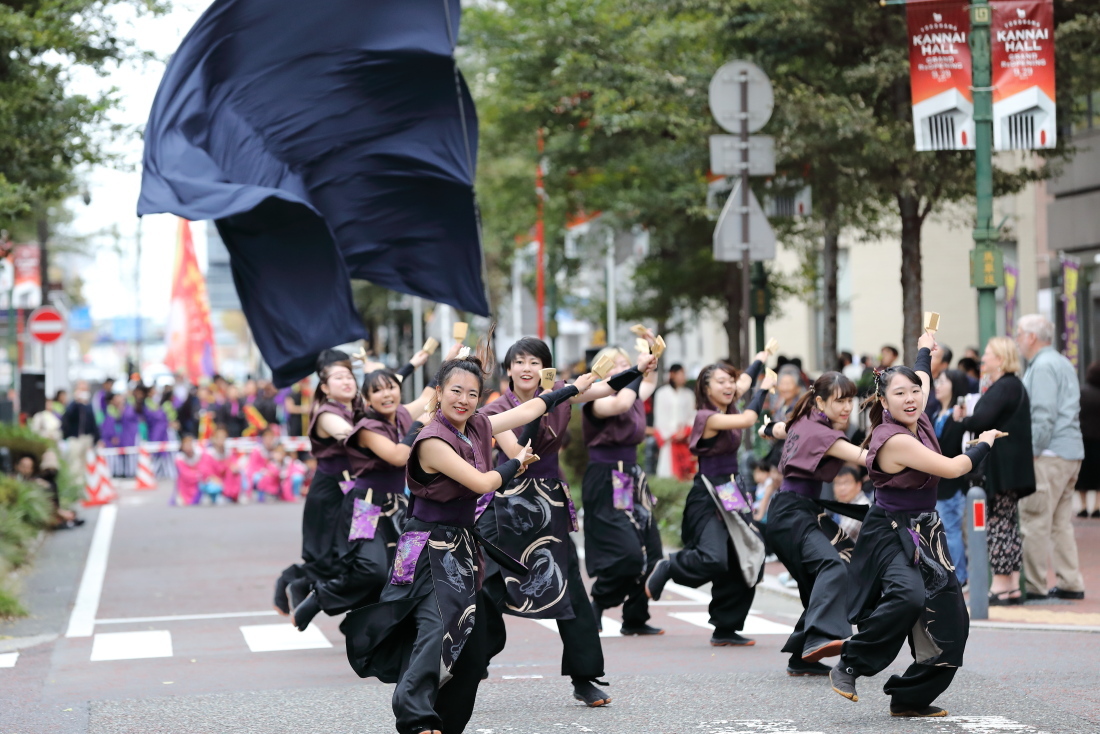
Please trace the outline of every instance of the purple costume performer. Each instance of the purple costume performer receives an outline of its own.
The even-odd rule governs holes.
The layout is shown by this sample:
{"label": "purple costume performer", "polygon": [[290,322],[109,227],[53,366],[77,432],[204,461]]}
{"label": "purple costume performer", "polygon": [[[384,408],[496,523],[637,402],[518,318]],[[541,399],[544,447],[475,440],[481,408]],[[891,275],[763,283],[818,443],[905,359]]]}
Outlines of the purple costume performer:
{"label": "purple costume performer", "polygon": [[603,419],[594,416],[594,402],[583,405],[583,437],[589,453],[589,461],[582,483],[582,496],[585,513],[585,562],[588,575],[595,579],[591,591],[594,606],[598,608],[598,620],[603,610],[623,604],[623,628],[625,635],[648,627],[648,601],[644,585],[645,579],[663,555],[660,534],[652,514],[653,499],[649,491],[645,474],[637,463],[637,447],[644,439],[646,426],[643,401],[638,399],[626,413]]}
{"label": "purple costume performer", "polygon": [[396,683],[392,703],[399,734],[416,734],[427,729],[461,733],[471,716],[479,684],[492,656],[504,648],[504,638],[491,636],[489,630],[503,630],[498,609],[480,590],[484,569],[474,524],[479,495],[444,474],[429,474],[419,467],[418,450],[421,441],[431,438],[442,440],[472,466],[488,469],[491,456],[492,426],[488,417],[476,412],[465,424],[465,442],[439,413],[417,436],[407,469],[407,484],[412,495],[407,522],[396,549],[392,575],[378,603],[352,611],[340,626],[346,637],[349,662],[360,677],[373,676],[386,683]]}
{"label": "purple costume performer", "polygon": [[[915,661],[901,676],[891,675],[883,690],[892,697],[891,710],[919,710],[929,706],[949,685],[962,661],[969,628],[969,617],[939,516],[935,511],[938,477],[909,468],[893,475],[880,470],[875,458],[887,440],[910,431],[884,412],[883,421],[871,434],[866,464],[876,489],[875,500],[861,529],[852,558],[848,608],[851,621],[860,631],[845,643],[840,664],[852,675],[873,676],[890,665],[907,639]],[[939,452],[939,445],[929,418],[923,412],[918,419],[916,437],[926,448]]]}
{"label": "purple costume performer", "polygon": [[[565,401],[540,418],[538,431],[532,442],[532,450],[541,459],[528,467],[524,474],[496,492],[493,500],[479,520],[478,528],[484,537],[530,568],[530,573],[521,575],[510,572],[489,559],[486,565],[485,591],[502,611],[519,617],[556,620],[563,647],[561,672],[577,681],[591,681],[604,676],[604,661],[597,620],[593,613],[580,574],[578,553],[569,533],[576,530],[576,516],[570,491],[559,466],[559,454],[566,436],[571,415],[571,405]],[[483,407],[479,413],[492,416],[520,406],[521,400],[509,389],[496,400]],[[559,380],[552,389],[557,390],[566,386]],[[502,454],[499,459],[502,464],[507,458]]]}
{"label": "purple costume performer", "polygon": [[788,672],[795,676],[804,664],[802,658],[852,634],[847,615],[848,563],[853,546],[852,541],[825,511],[820,503],[822,484],[834,479],[844,463],[841,459],[825,455],[837,441],[846,440],[845,433],[832,427],[826,415],[814,407],[809,414],[786,427],[787,435],[780,464],[783,480],[769,506],[766,536],[769,546],[796,581],[804,610],[782,651],[791,654]]}

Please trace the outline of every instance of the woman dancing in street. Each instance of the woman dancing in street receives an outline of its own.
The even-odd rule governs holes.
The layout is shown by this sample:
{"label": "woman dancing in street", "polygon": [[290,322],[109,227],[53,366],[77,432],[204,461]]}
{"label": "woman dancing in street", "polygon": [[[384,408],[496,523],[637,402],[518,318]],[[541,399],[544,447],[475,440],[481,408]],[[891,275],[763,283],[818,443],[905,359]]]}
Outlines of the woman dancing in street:
{"label": "woman dancing in street", "polygon": [[987,457],[999,432],[992,429],[981,434],[978,444],[952,459],[941,455],[932,424],[924,411],[931,383],[930,353],[936,346],[931,334],[921,336],[915,368],[893,367],[876,376],[876,393],[868,400],[871,431],[865,443],[867,450],[866,464],[876,488],[874,503],[864,521],[852,558],[853,587],[849,596],[849,618],[860,630],[844,644],[839,663],[829,672],[833,689],[848,700],[857,701],[856,678],[878,674],[892,662],[907,638],[915,661],[901,676],[891,675],[883,690],[891,696],[890,715],[902,717],[940,717],[948,712],[931,704],[949,685],[962,661],[970,621],[942,525],[935,509],[938,479],[961,477]]}
{"label": "woman dancing in street", "polygon": [[[715,628],[709,643],[713,646],[751,646],[756,642],[740,634],[750,609],[764,558],[763,544],[754,535],[751,549],[745,544],[746,532],[751,532],[751,500],[744,495],[738,482],[737,453],[741,443],[741,431],[755,424],[769,390],[774,384],[772,377],[766,377],[743,412],[738,412],[735,403],[738,393],[737,377],[733,369],[723,364],[714,364],[703,368],[696,383],[696,415],[689,442],[692,453],[699,457],[699,469],[685,503],[682,525],[683,549],[658,562],[646,583],[646,591],[650,598],[658,600],[668,580],[693,588],[711,582],[710,623]],[[761,353],[749,372],[749,386],[763,366],[767,353]]]}
{"label": "woman dancing in street", "polygon": [[[653,499],[649,491],[645,474],[637,463],[637,447],[644,440],[646,427],[644,403],[656,389],[656,372],[646,375],[639,374],[616,394],[585,404],[582,410],[582,435],[588,449],[589,461],[582,481],[582,496],[585,515],[585,562],[588,575],[594,579],[591,590],[593,612],[602,632],[602,611],[623,605],[622,635],[660,635],[663,630],[650,625],[645,580],[663,554],[660,534],[652,514]],[[626,352],[616,347],[606,347],[597,354],[594,363],[605,357],[615,360],[610,379],[632,368]]]}
{"label": "woman dancing in street", "polygon": [[[523,474],[497,493],[478,521],[478,528],[486,538],[530,568],[529,574],[516,575],[487,560],[485,591],[502,612],[530,619],[555,619],[562,642],[562,675],[571,676],[575,698],[593,707],[608,704],[611,698],[595,685],[604,675],[604,661],[598,626],[581,579],[577,550],[568,533],[577,531],[575,508],[559,464],[559,453],[567,435],[572,405],[613,395],[617,389],[628,386],[656,361],[648,354],[639,358],[638,368],[621,373],[568,400],[524,428],[518,441],[510,431],[497,435],[501,461],[517,454],[521,446],[532,440],[532,451],[541,458]],[[483,407],[480,412],[492,416],[524,404],[545,393],[540,386],[540,371],[553,365],[549,347],[540,339],[526,337],[509,347],[504,362],[510,385],[499,398]],[[566,383],[557,380],[552,389],[562,389]]]}
{"label": "woman dancing in street", "polygon": [[436,380],[434,417],[416,436],[407,468],[407,481],[411,496],[408,521],[398,543],[391,578],[378,603],[351,612],[340,627],[346,635],[349,661],[361,677],[373,676],[396,685],[392,702],[399,734],[459,734],[470,719],[478,687],[492,656],[504,648],[503,625],[489,623],[498,612],[481,590],[478,546],[511,572],[525,575],[527,569],[479,536],[474,527],[479,498],[508,485],[524,465],[536,458],[527,445],[515,457],[494,469],[490,468],[492,436],[525,425],[591,386],[593,375],[584,375],[573,385],[545,393],[518,407],[491,417],[475,412],[486,373],[481,358],[460,358],[443,363]]}
{"label": "woman dancing in street", "polygon": [[[766,425],[762,432],[765,436],[785,439],[780,465],[783,481],[769,503],[766,531],[768,544],[796,581],[804,610],[782,651],[790,654],[786,672],[791,676],[828,675],[829,667],[818,662],[823,658],[838,655],[843,641],[852,634],[847,616],[848,562],[854,544],[822,507],[821,494],[824,482],[831,482],[845,463],[862,463],[866,452],[848,441],[845,434],[857,389],[854,383],[839,372],[825,372],[794,405],[787,422]],[[853,511],[858,520],[865,514],[865,509]],[[846,510],[838,503],[830,503],[830,509]]]}

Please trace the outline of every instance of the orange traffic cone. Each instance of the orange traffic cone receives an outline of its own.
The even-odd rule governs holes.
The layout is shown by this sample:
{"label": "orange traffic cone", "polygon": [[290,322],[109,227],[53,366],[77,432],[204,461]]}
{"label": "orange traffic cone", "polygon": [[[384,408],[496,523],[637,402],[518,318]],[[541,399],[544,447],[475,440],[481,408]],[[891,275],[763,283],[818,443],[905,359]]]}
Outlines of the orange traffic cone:
{"label": "orange traffic cone", "polygon": [[84,506],[91,506],[108,504],[117,497],[104,457],[93,452],[89,452],[89,457],[87,462],[86,483],[85,490],[87,497],[83,502]]}
{"label": "orange traffic cone", "polygon": [[152,460],[150,455],[144,446],[139,446],[136,476],[136,490],[152,490],[156,489],[156,483]]}

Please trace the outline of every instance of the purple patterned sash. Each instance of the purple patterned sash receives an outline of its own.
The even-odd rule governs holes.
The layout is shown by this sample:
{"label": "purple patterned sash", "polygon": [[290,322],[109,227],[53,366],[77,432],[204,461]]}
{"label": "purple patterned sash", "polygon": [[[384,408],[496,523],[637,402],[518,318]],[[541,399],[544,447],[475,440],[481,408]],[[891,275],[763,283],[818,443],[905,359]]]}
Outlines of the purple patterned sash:
{"label": "purple patterned sash", "polygon": [[393,570],[390,583],[394,585],[408,585],[413,582],[417,563],[420,556],[426,546],[430,535],[430,531],[410,531],[402,534],[398,542],[395,554]]}

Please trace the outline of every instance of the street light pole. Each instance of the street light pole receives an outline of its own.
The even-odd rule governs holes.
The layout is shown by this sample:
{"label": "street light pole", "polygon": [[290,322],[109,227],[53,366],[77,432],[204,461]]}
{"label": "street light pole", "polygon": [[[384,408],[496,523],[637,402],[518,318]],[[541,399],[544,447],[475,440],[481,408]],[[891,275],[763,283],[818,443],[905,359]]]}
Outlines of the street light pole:
{"label": "street light pole", "polygon": [[972,283],[978,290],[979,350],[996,334],[996,288],[1003,284],[1003,259],[997,243],[998,235],[993,223],[992,149],[993,145],[992,93],[990,28],[991,22],[991,8],[987,0],[974,0],[970,6],[971,26],[969,41],[971,50],[975,137],[976,187],[977,206],[975,228],[973,232],[974,246],[971,265]]}

